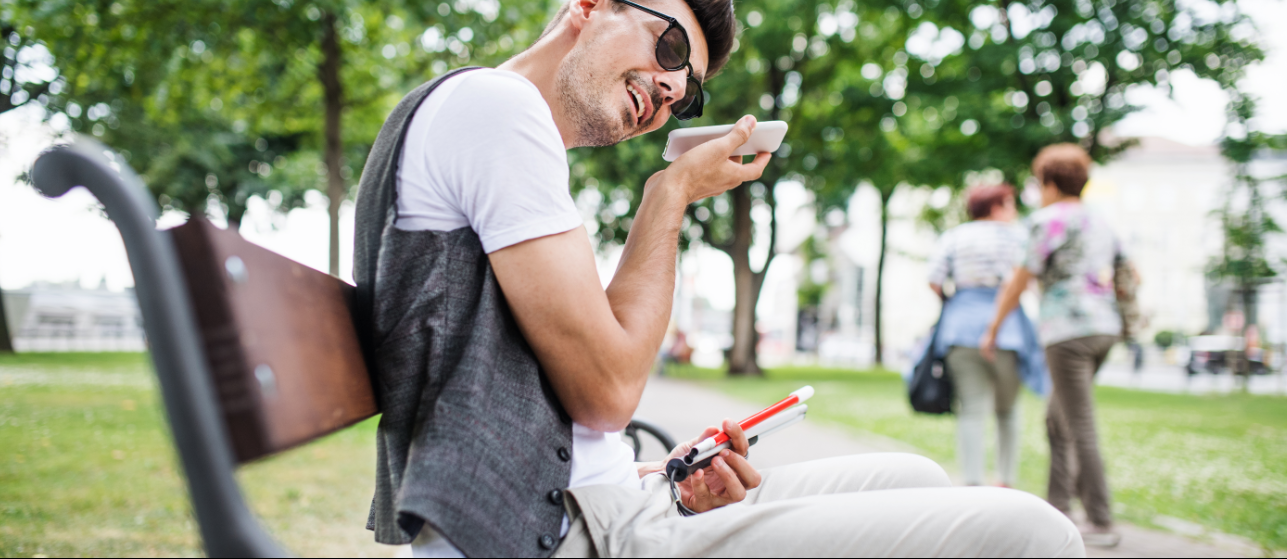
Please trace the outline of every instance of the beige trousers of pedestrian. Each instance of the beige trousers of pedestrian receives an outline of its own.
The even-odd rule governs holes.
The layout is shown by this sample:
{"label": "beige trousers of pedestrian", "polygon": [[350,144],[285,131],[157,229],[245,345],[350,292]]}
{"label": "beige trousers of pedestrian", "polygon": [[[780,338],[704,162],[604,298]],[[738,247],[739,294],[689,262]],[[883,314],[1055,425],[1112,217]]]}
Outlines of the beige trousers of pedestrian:
{"label": "beige trousers of pedestrian", "polygon": [[1001,482],[1010,488],[1017,485],[1019,462],[1021,415],[1018,399],[1021,385],[1017,352],[1004,350],[997,351],[995,361],[986,360],[978,349],[953,346],[946,356],[948,370],[954,382],[957,401],[958,453],[965,485],[985,485],[986,423],[988,415],[995,415],[997,424],[997,469]]}
{"label": "beige trousers of pedestrian", "polygon": [[1048,405],[1047,428],[1051,451],[1048,500],[1053,506],[1066,513],[1071,512],[1071,501],[1074,496],[1079,497],[1090,521],[1098,527],[1112,526],[1110,495],[1098,442],[1094,405],[1094,378],[1118,338],[1114,336],[1091,336],[1050,345],[1046,350],[1053,388]]}
{"label": "beige trousers of pedestrian", "polygon": [[1039,498],[1023,492],[997,488],[952,488],[945,472],[930,459],[908,454],[866,454],[820,460],[764,470],[762,484],[742,502],[691,517],[680,517],[671,499],[667,480],[657,473],[644,478],[645,492],[614,486],[596,486],[572,489],[566,503],[573,524],[555,557],[1082,557],[1086,556],[1079,532],[1068,518]]}

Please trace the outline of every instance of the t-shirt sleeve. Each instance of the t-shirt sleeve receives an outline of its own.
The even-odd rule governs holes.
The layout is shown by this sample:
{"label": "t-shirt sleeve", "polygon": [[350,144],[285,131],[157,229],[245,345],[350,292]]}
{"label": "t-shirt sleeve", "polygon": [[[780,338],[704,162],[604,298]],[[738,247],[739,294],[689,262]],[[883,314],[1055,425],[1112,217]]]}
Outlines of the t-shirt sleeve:
{"label": "t-shirt sleeve", "polygon": [[953,241],[954,237],[953,233],[954,229],[948,231],[943,234],[929,262],[929,270],[928,281],[930,284],[943,285],[946,281],[950,274]]}
{"label": "t-shirt sleeve", "polygon": [[1040,275],[1045,272],[1045,268],[1050,256],[1067,242],[1067,229],[1066,222],[1061,216],[1038,213],[1034,216],[1030,230],[1024,264],[1028,271],[1035,275]]}
{"label": "t-shirt sleeve", "polygon": [[473,230],[479,235],[485,252],[490,253],[528,240],[565,232],[584,224],[569,191],[569,174],[566,150],[548,106],[534,86],[517,76],[481,72],[477,75],[468,75],[444,102],[436,117],[434,136],[429,142],[442,182]]}

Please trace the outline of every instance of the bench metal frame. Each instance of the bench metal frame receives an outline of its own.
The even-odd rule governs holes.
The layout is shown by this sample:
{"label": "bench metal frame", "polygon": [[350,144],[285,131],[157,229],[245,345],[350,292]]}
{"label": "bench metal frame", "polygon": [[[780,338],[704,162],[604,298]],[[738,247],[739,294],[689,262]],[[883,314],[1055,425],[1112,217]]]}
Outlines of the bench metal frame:
{"label": "bench metal frame", "polygon": [[159,210],[147,188],[121,157],[95,140],[80,137],[68,145],[56,147],[39,156],[29,175],[36,189],[46,197],[57,198],[78,185],[86,188],[100,201],[121,234],[134,277],[139,305],[172,434],[187,481],[191,503],[208,556],[217,557],[284,557],[288,554],[266,533],[247,506],[234,476],[236,464],[212,386],[203,348],[171,235],[155,228]]}

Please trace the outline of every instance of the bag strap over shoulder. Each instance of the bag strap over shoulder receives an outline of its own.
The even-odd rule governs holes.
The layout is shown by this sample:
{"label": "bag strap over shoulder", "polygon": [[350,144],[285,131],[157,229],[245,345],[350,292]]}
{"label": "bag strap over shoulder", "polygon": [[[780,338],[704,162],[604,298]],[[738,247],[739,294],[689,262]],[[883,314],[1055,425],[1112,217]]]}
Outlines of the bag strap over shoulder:
{"label": "bag strap over shoulder", "polygon": [[481,67],[468,67],[454,70],[424,84],[406,96],[387,118],[370,152],[360,180],[355,220],[354,279],[356,286],[354,316],[358,334],[369,364],[372,350],[371,324],[375,283],[384,231],[388,225],[396,220],[397,180],[398,167],[409,127],[417,110],[435,89],[447,80],[463,73],[479,69]]}

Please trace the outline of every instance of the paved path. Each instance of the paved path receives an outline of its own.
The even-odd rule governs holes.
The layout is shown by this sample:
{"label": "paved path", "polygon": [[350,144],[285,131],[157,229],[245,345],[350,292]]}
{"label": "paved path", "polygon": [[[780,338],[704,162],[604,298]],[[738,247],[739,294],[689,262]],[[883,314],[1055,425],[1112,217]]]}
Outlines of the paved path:
{"label": "paved path", "polygon": [[[655,377],[650,380],[635,417],[654,422],[667,430],[680,442],[698,437],[706,426],[718,426],[724,418],[739,420],[758,411],[762,408],[687,382]],[[818,425],[807,420],[783,431],[766,437],[751,449],[750,460],[756,468],[767,468],[802,461],[867,452],[912,451],[912,447],[895,440],[873,436],[862,438],[853,436],[837,429]],[[644,448],[643,459],[651,460],[660,458],[653,449]]]}
{"label": "paved path", "polygon": [[[664,378],[652,378],[645,392],[636,416],[656,422],[679,440],[696,437],[705,426],[718,424],[724,417],[739,419],[758,411],[757,407],[692,383]],[[1122,545],[1110,550],[1090,549],[1090,557],[1258,557],[1263,555],[1260,549],[1240,538],[1205,532],[1201,527],[1175,519],[1159,519],[1155,522],[1180,533],[1161,532],[1123,524],[1119,527],[1123,537]],[[756,467],[764,468],[795,462],[856,453],[902,451],[917,452],[914,448],[898,441],[874,435],[859,436],[814,422],[806,421],[765,439],[751,449],[750,460]],[[660,459],[659,448],[644,448],[644,459]]]}

